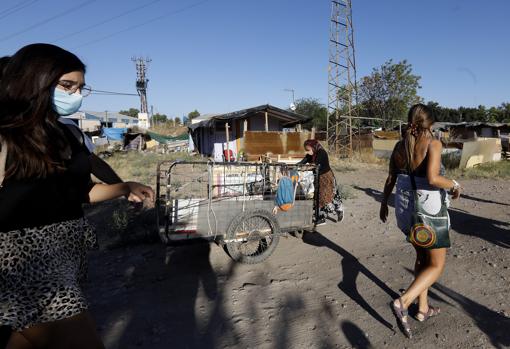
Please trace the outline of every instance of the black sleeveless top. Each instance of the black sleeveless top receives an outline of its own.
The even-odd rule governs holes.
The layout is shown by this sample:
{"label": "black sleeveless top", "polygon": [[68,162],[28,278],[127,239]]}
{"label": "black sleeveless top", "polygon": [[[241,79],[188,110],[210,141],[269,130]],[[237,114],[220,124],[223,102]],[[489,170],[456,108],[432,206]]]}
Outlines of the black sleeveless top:
{"label": "black sleeveless top", "polygon": [[49,175],[45,178],[32,178],[19,180],[15,179],[5,179],[0,190],[0,233],[24,228],[35,227],[76,219],[83,217],[82,204],[89,201],[88,194],[93,185],[90,175],[91,171],[89,159],[90,153],[64,125],[60,125],[68,139],[72,153],[71,158],[65,162],[66,171]]}
{"label": "black sleeveless top", "polygon": [[[394,155],[393,153],[390,160],[391,164],[390,165],[393,169],[393,175],[403,174],[408,175],[412,174],[416,177],[427,177],[427,170],[429,158],[429,154],[427,149],[427,152],[424,158],[420,164],[410,173],[407,167],[407,160],[405,168],[398,168],[395,163]],[[446,171],[444,166],[441,162],[439,174],[444,177]],[[395,150],[399,145],[399,144],[395,145]]]}

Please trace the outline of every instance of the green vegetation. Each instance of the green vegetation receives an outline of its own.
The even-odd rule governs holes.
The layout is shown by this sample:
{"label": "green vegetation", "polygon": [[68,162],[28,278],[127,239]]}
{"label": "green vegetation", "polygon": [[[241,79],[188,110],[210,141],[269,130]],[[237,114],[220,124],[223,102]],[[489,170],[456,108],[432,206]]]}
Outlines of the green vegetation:
{"label": "green vegetation", "polygon": [[[359,117],[382,118],[384,122],[363,120],[353,120],[355,127],[359,124],[381,127],[394,127],[396,123],[390,123],[389,120],[400,120],[407,121],[407,112],[411,105],[419,102],[423,102],[423,98],[419,96],[418,92],[421,87],[419,84],[421,77],[413,73],[412,65],[405,60],[396,63],[390,60],[378,67],[374,68],[370,74],[357,80],[358,92],[357,101],[353,101],[353,108]],[[485,106],[481,105],[475,108],[468,107],[450,108],[444,107],[430,100],[427,104],[433,111],[438,121],[449,122],[469,122],[473,121],[490,122],[510,122],[510,103],[503,103],[499,106]],[[301,98],[296,101],[296,112],[313,118],[305,127],[315,127],[320,131],[325,131],[327,127],[327,107],[315,98]],[[339,96],[345,100],[349,98],[347,89],[344,87],[345,96]],[[348,110],[344,109],[340,110],[342,115],[348,115]]]}
{"label": "green vegetation", "polygon": [[434,112],[438,121],[457,122],[470,122],[474,121],[487,122],[510,122],[510,103],[503,103],[497,107],[487,107],[480,105],[476,108],[472,108],[460,107],[456,109],[452,108],[441,107],[438,103],[430,101],[427,104]]}
{"label": "green vegetation", "polygon": [[318,130],[326,130],[327,126],[327,109],[324,105],[319,102],[319,99],[313,98],[301,98],[296,101],[296,108],[295,112],[302,115],[311,117],[312,119],[303,126],[309,128],[314,127]]}
{"label": "green vegetation", "polygon": [[510,179],[510,161],[506,160],[501,160],[503,161],[485,163],[468,169],[453,169],[447,170],[447,176],[453,178],[461,178],[474,179],[481,178],[504,179]]}
{"label": "green vegetation", "polygon": [[134,118],[138,118],[138,114],[140,111],[138,109],[134,108],[129,108],[129,110],[123,110],[119,111],[119,114],[121,114],[129,116]]}
{"label": "green vegetation", "polygon": [[157,113],[153,115],[152,116],[151,121],[152,125],[157,124],[163,124],[170,121],[167,116],[168,115]]}
{"label": "green vegetation", "polygon": [[407,112],[410,106],[423,100],[418,96],[419,82],[421,77],[413,74],[412,65],[405,60],[394,64],[391,59],[379,67],[373,69],[371,74],[362,78],[359,83],[358,95],[360,103],[357,107],[359,111],[359,116],[368,117],[382,118],[386,123],[391,120],[407,120]]}
{"label": "green vegetation", "polygon": [[191,122],[191,120],[201,115],[199,111],[195,109],[195,110],[189,113],[188,112],[187,118],[187,122]]}

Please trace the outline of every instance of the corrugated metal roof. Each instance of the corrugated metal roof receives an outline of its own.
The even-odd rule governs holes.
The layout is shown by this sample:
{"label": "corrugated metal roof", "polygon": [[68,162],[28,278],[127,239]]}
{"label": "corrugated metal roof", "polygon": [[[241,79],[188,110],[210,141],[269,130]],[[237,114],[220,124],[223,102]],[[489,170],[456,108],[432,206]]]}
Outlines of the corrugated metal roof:
{"label": "corrugated metal roof", "polygon": [[115,112],[106,112],[84,111],[80,111],[66,117],[66,118],[75,119],[99,120],[102,121],[118,119],[128,120],[134,123],[138,122],[138,118],[136,118],[126,115]]}
{"label": "corrugated metal roof", "polygon": [[218,115],[222,115],[221,114],[215,113],[207,113],[209,114],[204,114],[196,117],[191,120],[192,124],[197,123],[204,120],[208,120]]}
{"label": "corrugated metal roof", "polygon": [[199,121],[201,122],[191,124],[189,127],[192,131],[200,127],[212,127],[216,121],[226,121],[245,118],[260,112],[267,112],[274,116],[287,122],[284,124],[289,126],[308,121],[311,117],[302,115],[267,104],[259,106],[223,114],[214,115],[205,120]]}
{"label": "corrugated metal roof", "polygon": [[510,123],[498,123],[482,122],[476,121],[478,122],[461,122],[457,123],[449,122],[435,122],[432,128],[435,129],[446,129],[454,127],[464,127],[468,128],[473,127],[487,127],[498,128],[508,126],[510,126]]}

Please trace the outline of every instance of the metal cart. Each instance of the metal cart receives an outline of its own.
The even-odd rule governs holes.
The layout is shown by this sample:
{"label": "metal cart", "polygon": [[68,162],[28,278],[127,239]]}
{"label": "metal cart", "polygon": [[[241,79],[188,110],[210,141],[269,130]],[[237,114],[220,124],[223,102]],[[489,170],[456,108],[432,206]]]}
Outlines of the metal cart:
{"label": "metal cart", "polygon": [[[274,251],[282,234],[293,232],[299,235],[305,230],[314,228],[314,223],[319,215],[318,204],[318,168],[310,165],[293,165],[278,163],[254,163],[244,162],[236,163],[205,161],[163,161],[158,164],[157,171],[156,207],[158,228],[162,242],[170,245],[185,241],[204,240],[213,241],[223,246],[231,258],[238,262],[252,264],[261,262],[269,257]],[[278,182],[284,176],[292,176],[296,187],[295,201],[291,210],[273,213]]]}

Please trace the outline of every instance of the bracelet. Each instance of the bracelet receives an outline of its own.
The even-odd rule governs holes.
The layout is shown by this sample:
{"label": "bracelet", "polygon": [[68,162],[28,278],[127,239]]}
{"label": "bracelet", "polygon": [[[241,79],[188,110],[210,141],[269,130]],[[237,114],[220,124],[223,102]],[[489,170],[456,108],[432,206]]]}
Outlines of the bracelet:
{"label": "bracelet", "polygon": [[458,190],[461,186],[456,180],[452,180],[454,184],[452,188],[450,189],[453,191]]}

